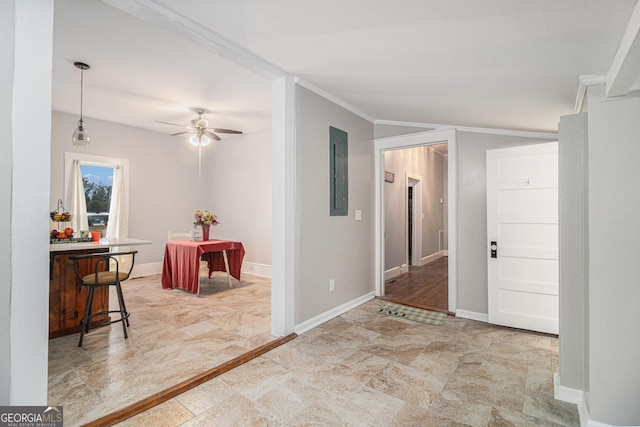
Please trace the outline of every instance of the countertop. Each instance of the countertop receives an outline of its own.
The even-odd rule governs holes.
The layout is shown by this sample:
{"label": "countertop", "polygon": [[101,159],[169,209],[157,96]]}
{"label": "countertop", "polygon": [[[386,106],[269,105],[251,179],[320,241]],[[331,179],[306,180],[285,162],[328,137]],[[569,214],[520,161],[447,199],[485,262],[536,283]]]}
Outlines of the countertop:
{"label": "countertop", "polygon": [[102,239],[97,242],[60,243],[50,244],[50,252],[68,251],[75,250],[80,250],[126,246],[147,245],[153,243],[150,241],[128,238],[124,238],[120,239]]}

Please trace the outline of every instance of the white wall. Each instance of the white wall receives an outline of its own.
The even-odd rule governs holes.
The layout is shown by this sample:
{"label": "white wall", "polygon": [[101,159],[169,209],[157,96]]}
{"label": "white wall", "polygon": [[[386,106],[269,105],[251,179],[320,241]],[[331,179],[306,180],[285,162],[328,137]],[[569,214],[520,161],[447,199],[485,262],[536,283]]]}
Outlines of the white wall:
{"label": "white wall", "polygon": [[91,145],[87,148],[74,148],[71,142],[71,135],[77,123],[77,116],[53,111],[50,209],[55,208],[58,199],[63,198],[64,152],[83,152],[88,154],[129,159],[130,163],[130,214],[129,237],[153,241],[152,245],[138,246],[137,264],[160,262],[164,253],[167,231],[188,231],[193,229],[193,209],[210,209],[218,215],[223,225],[212,229],[211,238],[227,238],[247,242],[246,262],[270,264],[271,213],[270,192],[270,138],[268,130],[256,134],[238,135],[203,148],[202,177],[198,180],[198,149],[187,142],[186,138],[175,137],[138,128],[84,117],[91,136]]}
{"label": "white wall", "polygon": [[[304,88],[296,86],[296,234],[297,238],[295,280],[295,323],[299,324],[329,310],[374,291],[373,202],[374,197],[373,174],[373,124]],[[329,216],[329,125],[348,132],[348,167],[349,185],[348,216]],[[355,209],[362,210],[362,221],[355,221],[354,214]],[[329,292],[329,279],[335,279],[335,291]]]}
{"label": "white wall", "polygon": [[463,132],[458,132],[457,159],[457,183],[458,191],[457,196],[458,254],[458,300],[457,309],[484,314],[488,313],[487,250],[486,170],[486,150],[522,145],[528,145],[551,141],[547,140],[521,137]]}
{"label": "white wall", "polygon": [[[13,57],[15,37],[14,31],[15,1],[2,1],[0,7],[0,97],[5,101],[0,104],[0,141],[12,141],[13,137],[12,111],[13,107],[13,82],[14,68]],[[10,396],[11,362],[10,354],[11,344],[10,328],[11,322],[11,250],[11,239],[3,237],[0,241],[0,405],[8,405]],[[11,203],[12,181],[12,143],[1,143],[0,148],[0,217],[5,218],[0,224],[0,235],[9,237],[11,230],[11,220],[12,207]]]}
{"label": "white wall", "polygon": [[0,95],[3,100],[0,110],[2,141],[0,145],[0,209],[4,224],[0,225],[3,241],[0,246],[0,348],[0,405],[45,405],[47,401],[48,305],[48,231],[49,155],[50,125],[53,4],[52,0],[22,0],[2,2],[0,9],[0,50],[2,57],[0,72]]}
{"label": "white wall", "polygon": [[589,151],[588,174],[588,302],[588,377],[587,402],[592,420],[612,425],[640,425],[640,341],[639,337],[640,313],[637,306],[640,299],[640,264],[637,250],[640,239],[640,222],[637,217],[640,210],[640,169],[637,164],[640,157],[640,91],[632,92],[627,99],[602,102],[599,87],[591,86],[588,92],[588,141]]}
{"label": "white wall", "polygon": [[421,175],[422,195],[422,212],[424,216],[422,223],[422,258],[439,252],[439,230],[444,230],[446,213],[440,200],[446,198],[444,182],[446,178],[444,171],[446,158],[426,146],[405,149],[385,151],[384,156],[385,171],[395,173],[395,179],[393,183],[384,182],[383,186],[385,209],[385,271],[402,266],[406,261],[406,241],[405,237],[406,225],[406,192],[405,173]]}

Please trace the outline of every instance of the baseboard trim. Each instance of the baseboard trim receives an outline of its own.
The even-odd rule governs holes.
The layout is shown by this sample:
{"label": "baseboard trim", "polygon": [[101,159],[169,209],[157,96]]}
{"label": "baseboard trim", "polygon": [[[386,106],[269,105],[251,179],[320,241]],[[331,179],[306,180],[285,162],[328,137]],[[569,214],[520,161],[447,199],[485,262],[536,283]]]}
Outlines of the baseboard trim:
{"label": "baseboard trim", "polygon": [[405,264],[400,265],[402,266],[397,266],[385,271],[384,274],[384,279],[385,281],[400,275],[405,271],[407,270],[407,265]]}
{"label": "baseboard trim", "polygon": [[565,402],[573,404],[577,404],[583,400],[583,392],[584,391],[563,386],[560,384],[560,380],[559,373],[555,372],[553,376],[554,386],[554,398]]}
{"label": "baseboard trim", "polygon": [[[580,422],[581,427],[614,427],[613,425],[602,423],[597,421],[591,420],[588,408],[583,398],[577,404],[577,406]],[[639,427],[637,426],[625,426],[628,427]],[[626,427],[624,426],[617,426],[620,427]]]}
{"label": "baseboard trim", "polygon": [[249,262],[243,262],[241,272],[243,274],[248,274],[261,277],[270,278],[272,277],[272,266],[264,264]]}
{"label": "baseboard trim", "polygon": [[364,295],[318,315],[295,326],[294,330],[296,334],[301,334],[310,330],[344,313],[362,304],[375,298],[375,292],[373,291]]}
{"label": "baseboard trim", "polygon": [[455,312],[456,317],[479,321],[483,322],[488,323],[488,314],[475,312],[459,309],[458,308]]}
{"label": "baseboard trim", "polygon": [[152,262],[154,263],[137,264],[135,265],[131,274],[131,278],[143,277],[162,273],[162,262]]}
{"label": "baseboard trim", "polygon": [[[163,262],[151,262],[153,263],[135,264],[130,278],[135,278],[148,276],[157,274],[161,274]],[[263,277],[271,278],[271,265],[249,262],[243,262],[241,274],[246,274]],[[201,268],[206,266],[206,262],[201,263]]]}
{"label": "baseboard trim", "polygon": [[419,265],[423,266],[445,256],[443,251],[442,250],[427,256],[421,258],[421,264]]}
{"label": "baseboard trim", "polygon": [[[554,385],[554,398],[558,400],[577,405],[580,422],[580,427],[614,427],[614,426],[596,421],[590,419],[589,410],[584,398],[584,391],[563,386],[560,383],[559,373],[555,372],[553,377]],[[626,426],[629,427],[638,427],[636,426]]]}

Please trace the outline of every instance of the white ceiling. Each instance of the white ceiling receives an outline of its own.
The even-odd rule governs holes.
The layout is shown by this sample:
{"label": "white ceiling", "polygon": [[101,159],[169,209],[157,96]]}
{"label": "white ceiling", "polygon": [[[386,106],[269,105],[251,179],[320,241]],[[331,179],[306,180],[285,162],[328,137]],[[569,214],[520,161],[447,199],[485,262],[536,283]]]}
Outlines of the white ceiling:
{"label": "white ceiling", "polygon": [[[67,0],[55,2],[53,109],[75,114],[79,112],[79,71],[72,65],[77,59],[89,63],[93,68],[85,73],[84,115],[167,133],[175,132],[177,128],[153,123],[158,120],[185,124],[196,115],[188,110],[194,107],[208,108],[211,126],[251,131],[270,127],[270,79],[216,55],[220,41],[225,39],[276,68],[299,77],[342,100],[372,119],[507,129],[556,132],[559,117],[573,112],[580,75],[606,75],[637,0],[374,0],[181,0]],[[178,35],[175,28],[195,28],[199,34],[212,35],[214,41]],[[168,23],[148,16],[163,15]],[[128,14],[105,3],[112,3]]]}

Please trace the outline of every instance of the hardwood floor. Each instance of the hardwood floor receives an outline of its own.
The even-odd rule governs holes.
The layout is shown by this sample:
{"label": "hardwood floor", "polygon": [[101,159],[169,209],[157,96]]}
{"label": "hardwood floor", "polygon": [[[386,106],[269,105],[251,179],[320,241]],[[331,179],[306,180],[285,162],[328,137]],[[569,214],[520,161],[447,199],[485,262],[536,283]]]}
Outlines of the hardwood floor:
{"label": "hardwood floor", "polygon": [[421,267],[411,266],[408,272],[390,279],[385,282],[385,296],[380,298],[390,301],[416,307],[421,308],[448,313],[448,257],[445,256]]}

